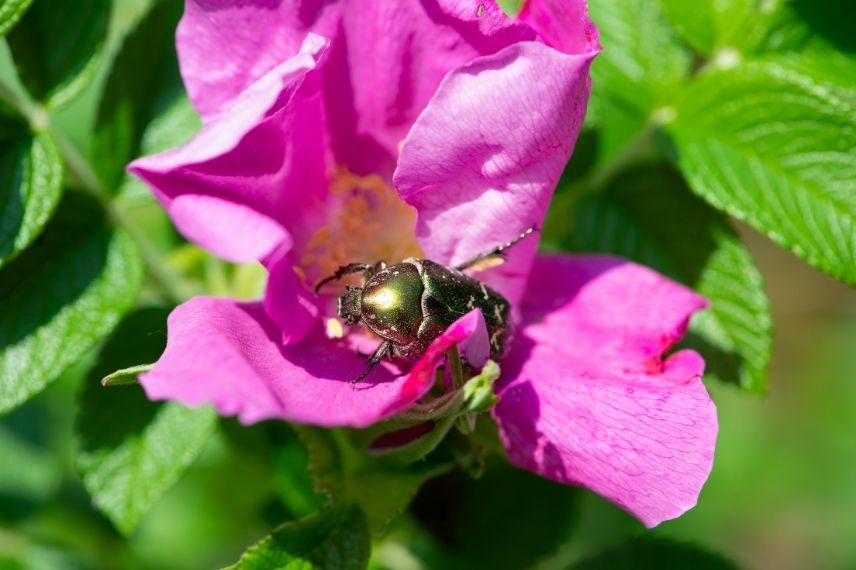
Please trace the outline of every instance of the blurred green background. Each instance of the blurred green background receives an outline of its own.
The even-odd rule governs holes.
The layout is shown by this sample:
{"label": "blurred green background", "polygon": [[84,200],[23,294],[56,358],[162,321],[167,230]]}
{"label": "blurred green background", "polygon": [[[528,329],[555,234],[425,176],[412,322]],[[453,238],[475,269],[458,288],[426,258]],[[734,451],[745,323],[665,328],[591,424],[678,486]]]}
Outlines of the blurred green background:
{"label": "blurred green background", "polygon": [[[681,519],[668,522],[651,532],[656,535],[691,541],[728,557],[746,569],[856,569],[856,296],[852,290],[800,262],[748,228],[739,228],[765,277],[776,329],[772,370],[768,397],[749,396],[733,386],[707,382],[719,410],[720,436],[712,474],[697,507]],[[230,421],[208,445],[202,456],[156,505],[130,537],[124,539],[92,505],[73,467],[75,403],[85,384],[91,359],[78,364],[38,397],[0,420],[0,568],[215,568],[236,561],[244,549],[285,518],[301,515],[313,506],[303,452],[289,431],[275,424],[243,429]],[[420,507],[470,489],[460,474],[431,485],[418,500],[415,511],[398,519],[373,552],[376,568],[452,567],[446,556],[459,551],[462,567],[476,567],[466,551],[467,541],[511,541],[534,525],[535,532],[544,513],[559,513],[551,532],[559,534],[559,548],[542,557],[536,568],[562,569],[600,548],[646,532],[641,525],[591,492],[558,490],[520,474],[489,475],[480,492],[502,521],[459,517],[468,523],[461,539],[446,541],[441,534],[424,531],[443,517]],[[86,148],[104,74],[55,119],[60,127],[80,150]],[[145,0],[116,0],[111,31],[111,50],[148,5]],[[147,200],[135,212],[151,232],[163,232],[164,218]],[[9,53],[4,46],[0,52],[0,79],[15,82]],[[260,442],[274,437],[281,445],[274,451]],[[554,501],[568,501],[568,513]],[[531,512],[516,506],[532,502]],[[495,525],[502,524],[505,533],[497,533]],[[504,484],[490,485],[491,476]]]}

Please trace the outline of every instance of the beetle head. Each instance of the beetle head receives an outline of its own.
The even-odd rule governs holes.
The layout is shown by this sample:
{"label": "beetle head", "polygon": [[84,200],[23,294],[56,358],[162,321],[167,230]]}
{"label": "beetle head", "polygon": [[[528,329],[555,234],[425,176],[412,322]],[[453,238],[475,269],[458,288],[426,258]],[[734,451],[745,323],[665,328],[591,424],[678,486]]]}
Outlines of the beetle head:
{"label": "beetle head", "polygon": [[361,320],[362,289],[348,286],[346,293],[338,298],[337,312],[339,317],[344,318],[348,325],[355,325]]}

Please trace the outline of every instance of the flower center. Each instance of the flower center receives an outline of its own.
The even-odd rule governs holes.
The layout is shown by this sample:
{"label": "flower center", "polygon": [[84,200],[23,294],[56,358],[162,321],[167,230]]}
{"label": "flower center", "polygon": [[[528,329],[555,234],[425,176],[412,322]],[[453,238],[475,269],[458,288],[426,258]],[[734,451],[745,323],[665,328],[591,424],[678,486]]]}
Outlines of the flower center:
{"label": "flower center", "polygon": [[423,253],[414,235],[416,211],[400,198],[397,192],[378,175],[358,176],[340,167],[335,173],[328,198],[330,216],[326,225],[316,231],[309,239],[303,248],[303,254],[300,258],[298,272],[303,274],[309,284],[333,274],[340,266],[353,262],[374,263],[382,260],[392,265],[408,257],[423,257]]}

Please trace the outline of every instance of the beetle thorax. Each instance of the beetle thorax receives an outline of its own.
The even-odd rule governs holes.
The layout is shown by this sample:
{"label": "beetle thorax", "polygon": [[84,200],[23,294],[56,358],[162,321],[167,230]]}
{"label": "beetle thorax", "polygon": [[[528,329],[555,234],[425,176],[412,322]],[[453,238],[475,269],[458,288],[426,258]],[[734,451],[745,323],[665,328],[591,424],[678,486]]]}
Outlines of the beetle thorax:
{"label": "beetle thorax", "polygon": [[421,302],[424,288],[421,277],[416,267],[410,263],[401,263],[380,271],[365,283],[362,291],[361,310],[362,322],[375,333],[398,344],[408,344],[416,338],[422,321]]}

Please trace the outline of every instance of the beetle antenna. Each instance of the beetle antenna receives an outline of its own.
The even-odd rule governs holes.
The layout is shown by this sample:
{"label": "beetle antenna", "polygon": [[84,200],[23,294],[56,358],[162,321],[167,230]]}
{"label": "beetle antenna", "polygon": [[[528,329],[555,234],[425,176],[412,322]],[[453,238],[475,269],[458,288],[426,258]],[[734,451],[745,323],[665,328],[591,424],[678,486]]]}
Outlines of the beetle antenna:
{"label": "beetle antenna", "polygon": [[454,268],[460,271],[468,269],[486,269],[493,266],[501,264],[504,260],[504,252],[533,233],[541,230],[534,224],[512,240],[480,254],[459,265]]}

